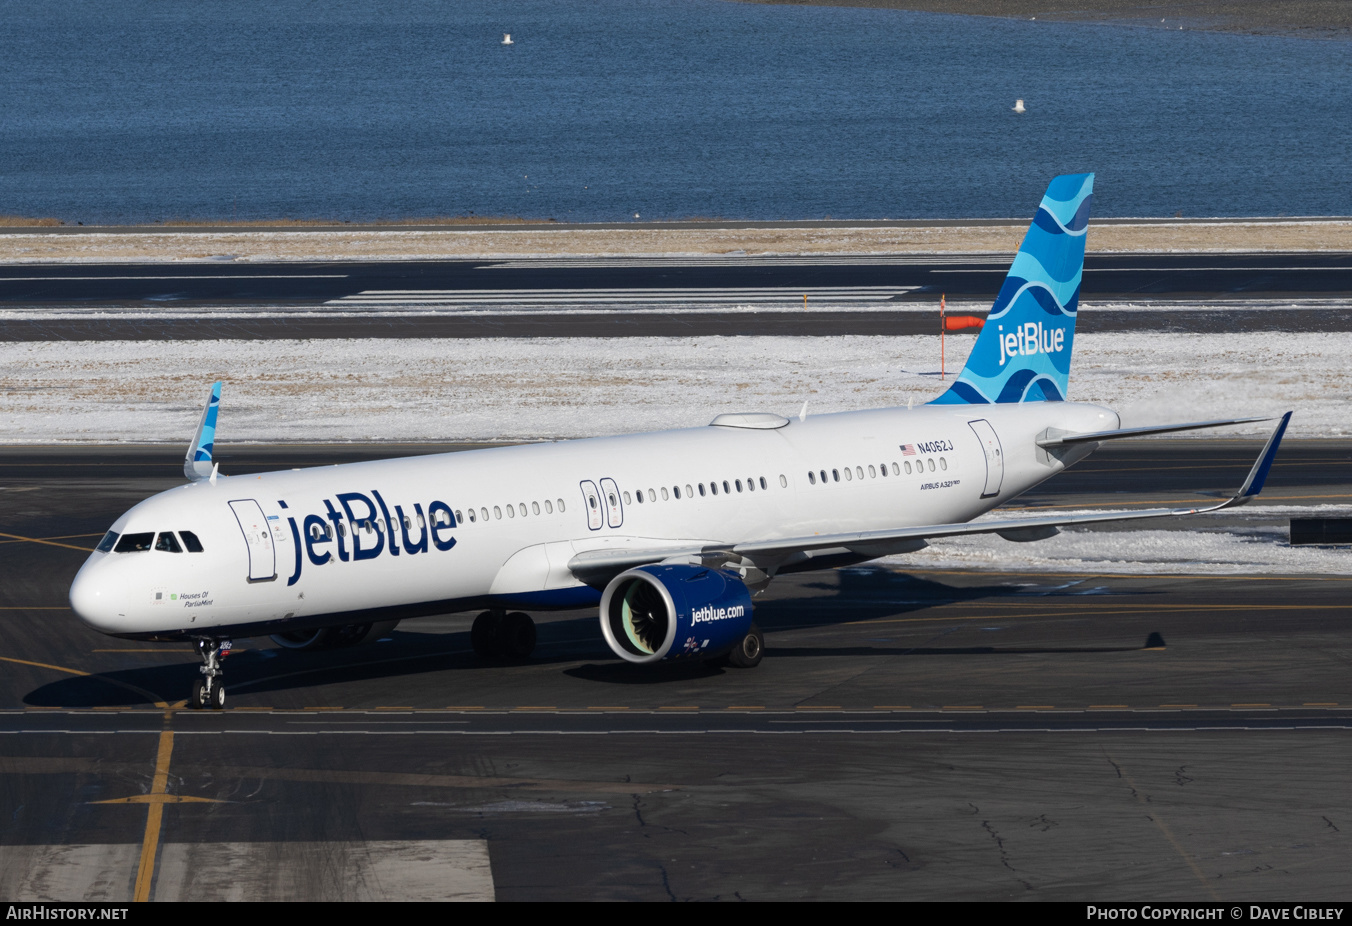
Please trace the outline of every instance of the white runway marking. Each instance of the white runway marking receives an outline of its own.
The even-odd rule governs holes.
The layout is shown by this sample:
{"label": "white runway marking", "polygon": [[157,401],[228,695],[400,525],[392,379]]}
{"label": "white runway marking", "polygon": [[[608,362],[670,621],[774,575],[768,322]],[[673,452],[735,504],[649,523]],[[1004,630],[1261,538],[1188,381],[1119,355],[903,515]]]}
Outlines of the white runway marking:
{"label": "white runway marking", "polygon": [[487,306],[632,305],[670,304],[676,306],[707,304],[758,304],[781,303],[800,306],[805,298],[833,304],[864,302],[885,302],[916,290],[919,286],[857,286],[853,287],[750,287],[557,289],[461,290],[370,290],[328,301],[325,305],[367,307],[409,305]]}
{"label": "white runway marking", "polygon": [[[156,901],[491,901],[496,899],[487,843],[481,840],[390,841],[163,844],[152,899]],[[141,847],[139,843],[88,845],[0,845],[0,896],[19,902],[130,901]]]}

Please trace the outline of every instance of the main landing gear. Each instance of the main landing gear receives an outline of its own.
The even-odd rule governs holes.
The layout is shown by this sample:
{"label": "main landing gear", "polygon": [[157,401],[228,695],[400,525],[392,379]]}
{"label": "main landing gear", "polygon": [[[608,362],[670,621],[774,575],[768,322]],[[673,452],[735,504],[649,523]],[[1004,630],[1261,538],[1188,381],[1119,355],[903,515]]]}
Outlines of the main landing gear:
{"label": "main landing gear", "polygon": [[485,611],[478,615],[473,623],[471,631],[471,643],[476,654],[485,659],[525,659],[531,655],[535,647],[537,636],[535,623],[529,615],[519,612]]}
{"label": "main landing gear", "polygon": [[223,672],[220,663],[232,647],[232,642],[203,638],[196,640],[196,647],[203,664],[200,668],[203,677],[194,681],[188,705],[194,709],[210,708],[219,710],[223,708],[225,703],[225,690],[222,682]]}

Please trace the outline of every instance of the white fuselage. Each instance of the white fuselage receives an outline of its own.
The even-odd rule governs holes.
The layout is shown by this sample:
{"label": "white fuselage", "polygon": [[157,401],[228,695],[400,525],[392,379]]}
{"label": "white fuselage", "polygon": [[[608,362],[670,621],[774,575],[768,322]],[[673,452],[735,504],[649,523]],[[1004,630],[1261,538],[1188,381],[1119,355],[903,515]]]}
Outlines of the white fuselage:
{"label": "white fuselage", "polygon": [[[120,536],[189,531],[201,540],[202,552],[95,552],[71,586],[71,604],[82,619],[105,633],[152,638],[236,636],[490,607],[557,608],[589,606],[600,597],[567,567],[577,553],[628,547],[640,549],[743,542],[968,521],[1062,471],[1064,461],[1039,449],[1034,442],[1048,431],[1091,432],[1118,427],[1117,414],[1100,407],[1066,402],[1038,402],[1014,405],[926,406],[811,416],[775,429],[721,426],[423,456],[199,481],[161,493],[131,508],[111,526]],[[993,453],[989,442],[979,421],[986,421],[999,441]]]}

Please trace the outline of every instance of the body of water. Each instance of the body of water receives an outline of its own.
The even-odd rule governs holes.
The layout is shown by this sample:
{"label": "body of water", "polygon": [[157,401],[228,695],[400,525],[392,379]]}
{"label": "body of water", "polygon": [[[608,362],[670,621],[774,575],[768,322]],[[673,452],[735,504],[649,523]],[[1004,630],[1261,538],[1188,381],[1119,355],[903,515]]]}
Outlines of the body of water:
{"label": "body of water", "polygon": [[[582,221],[711,217],[751,219],[1022,216],[1031,213],[1051,175],[1096,171],[1096,215],[1352,214],[1352,43],[837,8],[746,5],[715,0],[390,0],[386,2],[72,2],[0,2],[0,212],[95,223],[190,219],[312,217],[352,220],[470,214]],[[1012,113],[1016,97],[1026,100],[1027,114]]]}

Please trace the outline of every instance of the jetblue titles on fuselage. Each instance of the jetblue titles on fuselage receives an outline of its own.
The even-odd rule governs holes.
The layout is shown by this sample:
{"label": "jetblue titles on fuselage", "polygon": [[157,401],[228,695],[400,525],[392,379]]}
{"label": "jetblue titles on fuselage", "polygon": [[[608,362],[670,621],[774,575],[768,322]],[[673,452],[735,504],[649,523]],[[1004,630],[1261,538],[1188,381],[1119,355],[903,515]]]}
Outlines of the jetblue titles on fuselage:
{"label": "jetblue titles on fuselage", "polygon": [[[411,556],[429,552],[429,543],[437,551],[450,551],[458,541],[449,532],[457,527],[455,513],[448,504],[439,500],[430,501],[425,514],[421,503],[414,503],[409,513],[400,505],[389,506],[378,490],[371,490],[369,495],[358,492],[337,493],[334,499],[323,498],[324,513],[286,516],[296,550],[294,572],[286,584],[295,585],[303,570],[302,546],[311,564],[321,567],[336,561],[347,563],[375,559],[383,554]],[[279,507],[290,512],[288,502],[278,499]]]}

